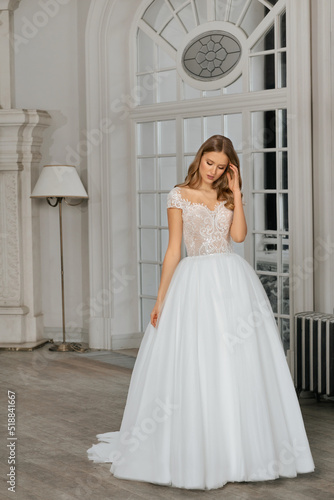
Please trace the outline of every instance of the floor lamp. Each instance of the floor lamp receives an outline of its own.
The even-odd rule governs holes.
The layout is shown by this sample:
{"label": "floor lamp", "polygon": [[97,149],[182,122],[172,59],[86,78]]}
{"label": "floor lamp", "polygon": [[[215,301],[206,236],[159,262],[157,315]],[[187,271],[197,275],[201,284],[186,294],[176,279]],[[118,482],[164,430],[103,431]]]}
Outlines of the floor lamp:
{"label": "floor lamp", "polygon": [[[62,201],[64,200],[66,204],[73,206],[80,204],[83,199],[88,199],[87,193],[82,183],[75,167],[71,165],[45,165],[42,170],[37,182],[30,197],[33,198],[46,198],[49,205],[55,208],[58,204],[59,210],[60,244],[61,266],[61,280],[62,302],[62,320],[63,342],[59,344],[55,344],[48,350],[65,352],[76,350],[73,344],[66,342],[65,335],[65,318],[64,295],[64,278],[63,255],[62,217]],[[79,203],[69,203],[65,198],[76,199],[80,199]],[[51,203],[51,199],[55,199],[55,203]]]}

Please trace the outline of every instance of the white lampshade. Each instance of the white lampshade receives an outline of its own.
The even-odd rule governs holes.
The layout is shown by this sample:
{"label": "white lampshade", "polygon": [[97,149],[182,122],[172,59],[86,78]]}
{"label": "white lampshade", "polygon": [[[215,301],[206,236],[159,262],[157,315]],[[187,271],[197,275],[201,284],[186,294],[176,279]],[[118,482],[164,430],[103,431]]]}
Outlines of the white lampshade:
{"label": "white lampshade", "polygon": [[42,170],[37,182],[30,197],[35,198],[61,197],[80,198],[88,198],[88,195],[82,183],[75,167],[71,165],[45,165]]}

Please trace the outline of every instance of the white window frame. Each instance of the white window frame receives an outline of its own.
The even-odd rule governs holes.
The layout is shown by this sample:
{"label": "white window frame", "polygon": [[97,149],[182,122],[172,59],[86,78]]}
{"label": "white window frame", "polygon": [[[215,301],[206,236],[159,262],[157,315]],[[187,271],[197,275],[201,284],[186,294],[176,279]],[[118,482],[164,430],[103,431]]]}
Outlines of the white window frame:
{"label": "white window frame", "polygon": [[[295,0],[287,2],[287,88],[275,92],[280,98],[278,103],[272,102],[273,106],[282,105],[281,97],[288,100],[288,116],[296,125],[290,125],[288,132],[289,156],[289,191],[294,194],[289,201],[290,252],[292,265],[295,266],[313,258],[312,185],[311,102],[310,38],[304,34],[310,34],[310,0]],[[112,102],[119,98],[119,91],[110,85],[110,77],[113,73],[112,61],[107,56],[112,37],[116,36],[112,28],[117,21],[117,7],[132,16],[132,6],[129,0],[92,0],[89,15],[86,34],[87,125],[88,130],[99,129],[102,120],[106,118],[113,119]],[[87,158],[88,188],[90,197],[89,216],[89,267],[90,271],[89,296],[91,301],[96,300],[102,288],[109,286],[105,281],[112,273],[114,266],[112,250],[114,245],[113,228],[110,222],[112,215],[109,187],[113,174],[113,163],[110,151],[110,141],[104,140],[92,152]],[[116,304],[107,304],[94,312],[89,319],[89,332],[90,346],[98,348],[117,348],[120,344],[118,332],[113,330],[116,320],[121,321],[117,316],[119,309]],[[290,298],[291,313],[313,309],[313,273],[309,273],[294,291]],[[139,5],[137,12],[133,18],[128,65],[130,78],[134,81],[134,31],[143,8],[150,0]],[[159,104],[159,118],[175,117],[175,109],[169,104]],[[121,345],[130,347],[138,345],[140,337],[139,333],[121,337],[129,339]],[[291,330],[291,348],[288,360],[292,376],[294,372],[294,334]],[[205,112],[214,111],[217,106],[217,99],[205,98]],[[188,112],[189,104],[196,105],[194,100],[178,103],[177,107],[179,112]],[[230,95],[229,101],[232,111],[240,102],[240,95]],[[143,119],[143,115],[137,116],[134,109],[130,120]],[[252,93],[252,98],[261,101],[261,93]],[[135,151],[135,138],[132,134],[130,147]],[[134,195],[134,185],[129,189],[128,196]],[[129,130],[123,127],[122,134],[129,134]],[[250,253],[246,239],[245,251]],[[130,217],[127,223],[132,230]],[[246,187],[246,172],[243,177]],[[269,97],[271,90],[264,93]],[[149,108],[145,116],[149,118]]]}

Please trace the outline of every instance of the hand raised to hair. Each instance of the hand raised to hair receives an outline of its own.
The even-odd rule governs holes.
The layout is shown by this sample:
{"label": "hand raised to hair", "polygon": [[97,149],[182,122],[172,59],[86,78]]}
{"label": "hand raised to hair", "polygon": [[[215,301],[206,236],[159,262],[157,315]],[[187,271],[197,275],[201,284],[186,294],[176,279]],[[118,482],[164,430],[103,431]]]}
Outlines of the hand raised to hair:
{"label": "hand raised to hair", "polygon": [[229,166],[233,173],[233,177],[231,174],[230,170],[227,171],[227,176],[228,180],[229,188],[233,193],[240,191],[240,183],[239,172],[238,167],[230,163]]}

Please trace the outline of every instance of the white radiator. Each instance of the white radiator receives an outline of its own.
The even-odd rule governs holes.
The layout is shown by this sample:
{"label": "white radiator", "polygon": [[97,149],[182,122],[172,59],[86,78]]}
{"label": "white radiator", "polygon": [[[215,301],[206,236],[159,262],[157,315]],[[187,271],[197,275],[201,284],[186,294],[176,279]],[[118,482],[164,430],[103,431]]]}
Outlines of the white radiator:
{"label": "white radiator", "polygon": [[299,397],[301,390],[312,391],[317,395],[324,394],[328,396],[334,396],[334,315],[309,311],[295,314],[295,385],[298,397]]}

